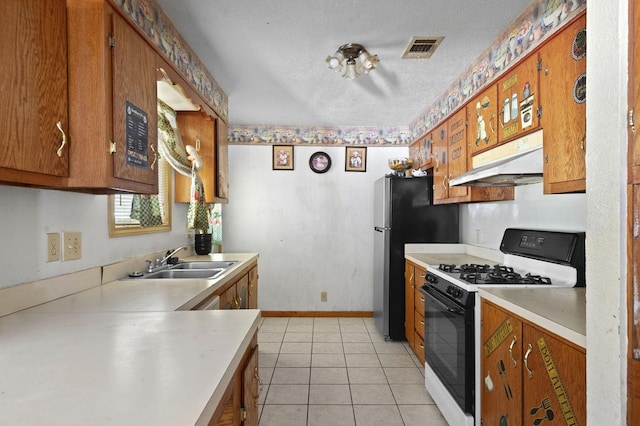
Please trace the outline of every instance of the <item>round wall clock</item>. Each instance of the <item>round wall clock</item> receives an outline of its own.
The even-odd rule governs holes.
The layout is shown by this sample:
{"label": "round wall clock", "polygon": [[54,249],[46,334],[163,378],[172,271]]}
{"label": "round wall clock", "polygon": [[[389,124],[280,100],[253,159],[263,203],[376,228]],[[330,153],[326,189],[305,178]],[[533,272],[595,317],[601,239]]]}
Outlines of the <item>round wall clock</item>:
{"label": "round wall clock", "polygon": [[331,165],[331,159],[327,153],[323,152],[317,152],[312,154],[309,160],[309,165],[312,171],[316,173],[325,173],[330,169]]}

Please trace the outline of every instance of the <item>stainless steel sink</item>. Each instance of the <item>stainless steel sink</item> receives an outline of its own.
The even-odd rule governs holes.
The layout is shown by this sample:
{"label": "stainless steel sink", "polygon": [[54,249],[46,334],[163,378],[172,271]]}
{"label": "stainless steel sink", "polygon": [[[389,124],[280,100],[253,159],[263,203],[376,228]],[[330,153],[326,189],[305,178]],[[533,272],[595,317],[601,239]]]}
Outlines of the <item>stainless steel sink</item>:
{"label": "stainless steel sink", "polygon": [[201,261],[181,262],[175,265],[171,265],[155,272],[135,272],[126,277],[129,279],[212,279],[216,278],[223,273],[229,268],[241,262],[235,259],[231,261]]}
{"label": "stainless steel sink", "polygon": [[170,268],[172,270],[190,270],[213,269],[226,269],[238,263],[240,261],[194,261],[190,262],[182,262],[175,265]]}
{"label": "stainless steel sink", "polygon": [[145,274],[140,279],[212,279],[223,273],[226,270],[222,268],[210,268],[208,269],[168,269]]}

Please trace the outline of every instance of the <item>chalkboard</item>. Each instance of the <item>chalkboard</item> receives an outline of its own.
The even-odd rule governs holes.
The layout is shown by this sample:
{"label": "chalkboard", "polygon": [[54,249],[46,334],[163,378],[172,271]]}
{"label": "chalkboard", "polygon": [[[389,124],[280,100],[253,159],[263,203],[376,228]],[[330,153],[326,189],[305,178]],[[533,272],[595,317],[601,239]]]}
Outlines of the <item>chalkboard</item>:
{"label": "chalkboard", "polygon": [[148,120],[147,113],[126,100],[126,163],[133,166],[148,169]]}

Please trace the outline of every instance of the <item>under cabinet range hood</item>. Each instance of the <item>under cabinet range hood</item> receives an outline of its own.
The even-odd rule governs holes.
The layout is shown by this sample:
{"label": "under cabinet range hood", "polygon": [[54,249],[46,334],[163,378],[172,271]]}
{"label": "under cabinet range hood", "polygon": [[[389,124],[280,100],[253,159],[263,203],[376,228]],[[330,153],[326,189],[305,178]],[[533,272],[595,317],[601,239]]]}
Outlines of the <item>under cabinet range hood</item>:
{"label": "under cabinet range hood", "polygon": [[450,180],[450,186],[516,186],[541,182],[543,174],[542,131],[540,130],[474,156],[472,160],[473,169]]}

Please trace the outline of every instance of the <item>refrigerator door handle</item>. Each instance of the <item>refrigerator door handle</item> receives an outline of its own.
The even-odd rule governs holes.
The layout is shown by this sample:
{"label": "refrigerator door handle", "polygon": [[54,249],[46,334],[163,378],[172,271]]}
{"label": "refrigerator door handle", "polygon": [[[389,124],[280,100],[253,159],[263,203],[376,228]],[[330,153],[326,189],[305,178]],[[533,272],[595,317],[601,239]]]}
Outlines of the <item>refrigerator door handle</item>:
{"label": "refrigerator door handle", "polygon": [[382,232],[391,230],[391,228],[389,227],[374,227],[374,230],[378,232]]}

